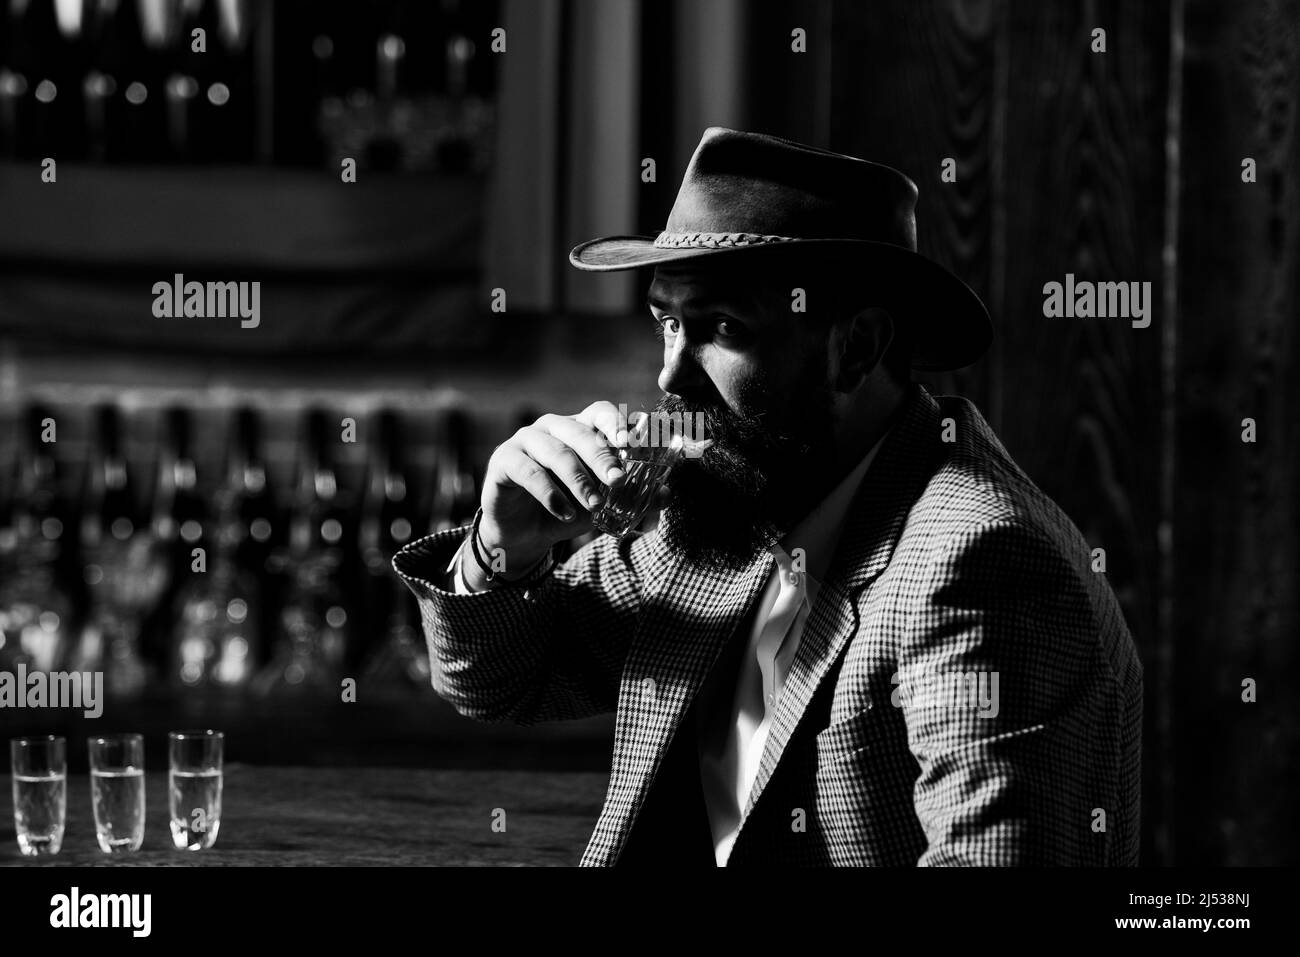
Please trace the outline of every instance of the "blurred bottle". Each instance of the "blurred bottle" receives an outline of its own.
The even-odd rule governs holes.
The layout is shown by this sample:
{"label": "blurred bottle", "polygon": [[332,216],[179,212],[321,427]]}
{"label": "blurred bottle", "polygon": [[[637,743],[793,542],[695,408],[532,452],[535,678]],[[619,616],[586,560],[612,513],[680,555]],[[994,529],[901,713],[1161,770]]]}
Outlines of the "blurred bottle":
{"label": "blurred bottle", "polygon": [[400,2],[377,8],[375,27],[378,35],[394,35],[402,38],[406,53],[400,65],[398,84],[407,94],[422,95],[434,93],[443,83],[441,54],[448,26],[446,14],[437,3],[414,3]]}
{"label": "blurred bottle", "polygon": [[259,581],[261,602],[258,612],[258,630],[260,645],[254,648],[254,663],[260,669],[269,655],[270,636],[276,631],[284,584],[283,570],[275,565],[275,557],[283,552],[288,540],[288,523],[278,503],[270,471],[264,456],[262,424],[258,412],[250,407],[240,407],[234,414],[233,431],[227,470],[227,483],[239,488],[240,520],[247,532],[238,549],[237,560],[240,568]]}
{"label": "blurred bottle", "polygon": [[25,77],[9,69],[0,62],[0,159],[13,160],[18,157],[21,143],[25,136],[25,100],[27,89],[27,83]]}
{"label": "blurred bottle", "polygon": [[[165,69],[159,39],[149,44],[141,14],[144,4],[139,0],[98,0],[87,29],[90,40],[89,68],[83,80],[90,157],[111,162],[162,162],[166,157],[164,85]],[[151,21],[163,26],[163,13],[158,8],[158,0],[151,0]]]}
{"label": "blurred bottle", "polygon": [[377,418],[376,439],[372,446],[366,494],[362,504],[359,535],[360,552],[367,575],[367,621],[376,641],[366,660],[363,676],[367,682],[384,688],[405,689],[413,686],[427,691],[430,687],[429,660],[419,627],[418,608],[413,607],[414,598],[390,566],[394,553],[410,541],[419,521],[414,485],[405,461],[400,420],[395,412],[384,409]]}
{"label": "blurred bottle", "polygon": [[180,23],[172,58],[172,71],[168,81],[169,134],[176,157],[183,160],[201,162],[240,162],[252,159],[254,151],[254,93],[248,0],[181,0]]}
{"label": "blurred bottle", "polygon": [[21,147],[30,136],[29,130],[31,118],[27,97],[29,82],[19,62],[20,50],[16,11],[11,3],[0,3],[0,158],[11,160],[18,157]]}
{"label": "blurred bottle", "polygon": [[83,544],[96,547],[106,538],[127,541],[134,533],[140,517],[133,492],[132,472],[124,456],[121,416],[115,406],[101,404],[93,413],[93,450],[86,474],[86,486],[83,504],[81,539]]}
{"label": "blurred bottle", "polygon": [[174,550],[178,561],[187,560],[191,548],[197,545],[203,537],[207,507],[198,489],[198,476],[192,448],[192,419],[189,411],[180,407],[170,407],[163,414],[163,433],[158,462],[158,474],[153,503],[151,522],[155,536]]}
{"label": "blurred bottle", "polygon": [[[253,413],[244,409],[236,416],[224,480],[214,497],[214,516],[208,526],[211,530],[205,571],[191,575],[178,593],[175,605],[175,633],[169,661],[170,678],[185,686],[213,685],[238,688],[251,680],[260,655],[264,600],[263,579],[246,562],[247,555],[261,553],[270,535],[269,522],[261,516],[257,503],[266,494],[266,479],[251,445],[255,440],[255,425],[248,425]],[[265,523],[257,529],[261,542],[254,537],[253,523]]]}
{"label": "blurred bottle", "polygon": [[[217,19],[212,6],[202,0],[176,0],[176,28],[168,33],[165,42],[167,73],[163,90],[164,95],[168,152],[171,160],[178,162],[191,162],[200,158],[199,139],[202,133],[199,114],[205,91],[203,81],[209,77],[208,65],[217,54]],[[195,28],[205,31],[204,45],[209,52],[197,53],[192,50],[192,32]]]}
{"label": "blurred bottle", "polygon": [[234,162],[250,162],[265,154],[268,143],[259,151],[258,134],[258,99],[270,96],[270,91],[261,91],[257,81],[253,42],[254,19],[250,0],[217,0],[220,12],[220,40],[224,59],[217,88],[206,91],[207,110],[218,115],[209,124],[212,129],[220,131],[221,143],[214,147],[210,157],[213,161]]}
{"label": "blurred bottle", "polygon": [[[443,0],[443,6],[448,9],[449,37],[453,43],[457,36],[468,39],[471,45],[467,48],[462,46],[463,62],[459,68],[464,74],[462,90],[469,99],[487,100],[494,97],[497,85],[496,56],[486,55],[491,39],[491,30],[501,24],[501,2],[463,2],[459,0]],[[455,90],[456,82],[449,77],[448,90]]]}
{"label": "blurred bottle", "polygon": [[383,33],[377,39],[375,49],[375,110],[372,130],[366,141],[366,167],[378,171],[392,171],[402,168],[405,160],[406,136],[409,126],[409,111],[399,96],[400,86],[399,79],[406,56],[406,43],[404,37],[395,33]]}
{"label": "blurred bottle", "polygon": [[395,411],[384,409],[376,417],[375,440],[372,444],[366,491],[362,505],[359,537],[363,561],[368,572],[374,575],[386,574],[392,555],[412,538],[416,516],[415,497],[405,460],[401,422]]}
{"label": "blurred bottle", "polygon": [[443,436],[436,449],[434,492],[430,522],[430,531],[435,532],[467,524],[472,520],[479,505],[477,483],[472,460],[471,421],[467,413],[460,409],[452,409],[445,416]]}
{"label": "blurred bottle", "polygon": [[[163,412],[162,431],[158,445],[157,476],[153,492],[150,529],[157,547],[166,554],[170,584],[160,601],[158,607],[146,622],[142,639],[142,652],[146,659],[165,667],[172,649],[175,621],[174,612],[178,592],[196,573],[194,564],[206,562],[211,545],[205,534],[205,523],[208,518],[207,504],[199,492],[197,470],[192,451],[192,421],[188,410],[173,406]],[[203,557],[196,559],[194,549],[204,549]]]}
{"label": "blurred bottle", "polygon": [[85,74],[81,79],[83,114],[88,158],[95,162],[103,162],[110,158],[110,136],[118,132],[123,119],[118,105],[125,102],[114,72],[105,69],[106,60],[112,57],[114,44],[113,30],[117,12],[117,0],[87,0],[83,29],[88,51]]}
{"label": "blurred bottle", "polygon": [[117,696],[134,696],[143,691],[151,673],[140,651],[143,620],[156,609],[173,575],[169,549],[155,538],[140,511],[131,469],[125,456],[120,414],[115,406],[105,405],[95,410],[95,448],[88,465],[80,529],[80,544],[84,578],[90,593],[90,606],[74,659],[74,670],[104,670],[107,689]]}
{"label": "blurred bottle", "polygon": [[450,121],[447,133],[440,142],[437,150],[439,168],[448,172],[461,173],[469,169],[473,162],[473,145],[469,137],[467,110],[471,67],[477,51],[474,41],[468,36],[469,28],[459,0],[443,0],[442,5],[448,28],[443,55],[446,66],[446,86]]}
{"label": "blurred bottle", "polygon": [[[242,537],[237,553],[239,567],[260,581],[263,599],[258,630],[263,635],[272,634],[275,628],[275,610],[279,601],[278,576],[283,570],[275,565],[274,559],[287,543],[288,527],[278,506],[262,450],[261,424],[257,412],[248,406],[236,410],[233,418],[226,476],[227,486],[237,490],[240,525],[248,532]],[[267,653],[264,644],[257,654]]]}
{"label": "blurred bottle", "polygon": [[326,414],[312,409],[305,418],[303,456],[289,526],[289,540],[282,559],[287,580],[272,659],[256,680],[257,691],[268,694],[297,690],[338,691],[349,644],[350,628],[347,595],[343,582],[346,557],[344,550],[346,515],[331,451],[335,441]]}
{"label": "blurred bottle", "polygon": [[30,670],[51,671],[59,668],[70,651],[70,637],[74,608],[68,564],[69,551],[64,542],[67,515],[59,490],[59,470],[52,443],[44,440],[55,435],[48,409],[32,405],[19,423],[20,439],[12,446],[16,450],[4,512],[0,520],[0,670],[13,673],[18,663]]}
{"label": "blurred bottle", "polygon": [[6,71],[0,75],[0,121],[14,126],[14,130],[3,130],[6,138],[13,137],[15,155],[24,158],[78,159],[85,155],[86,147],[81,88],[87,50],[83,29],[85,8],[81,0],[59,4],[54,0],[28,0],[6,4],[4,30],[8,35]]}

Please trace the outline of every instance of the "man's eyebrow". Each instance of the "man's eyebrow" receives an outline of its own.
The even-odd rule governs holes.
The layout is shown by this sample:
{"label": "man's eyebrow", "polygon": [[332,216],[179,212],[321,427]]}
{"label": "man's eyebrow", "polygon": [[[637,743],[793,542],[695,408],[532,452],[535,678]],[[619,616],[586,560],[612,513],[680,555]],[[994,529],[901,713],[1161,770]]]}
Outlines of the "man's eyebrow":
{"label": "man's eyebrow", "polygon": [[[681,304],[693,311],[707,311],[711,309],[717,310],[722,307],[734,306],[738,304],[736,300],[721,295],[690,297]],[[651,306],[666,311],[672,308],[672,303],[649,292],[645,300],[647,307]]]}

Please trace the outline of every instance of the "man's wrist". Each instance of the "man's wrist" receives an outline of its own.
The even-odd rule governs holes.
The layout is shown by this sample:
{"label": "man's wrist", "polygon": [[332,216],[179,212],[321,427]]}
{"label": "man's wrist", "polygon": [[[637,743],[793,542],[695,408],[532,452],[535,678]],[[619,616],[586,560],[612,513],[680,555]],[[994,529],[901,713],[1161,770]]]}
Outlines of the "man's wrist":
{"label": "man's wrist", "polygon": [[551,552],[554,543],[546,542],[504,544],[498,532],[484,515],[478,526],[478,546],[481,554],[498,573],[496,577],[503,577],[509,580],[516,580],[528,574]]}
{"label": "man's wrist", "polygon": [[[533,574],[550,556],[553,546],[548,544],[537,547],[512,546],[508,548],[499,544],[491,532],[484,529],[485,521],[479,521],[477,543],[473,539],[476,530],[472,527],[461,547],[460,568],[465,584],[473,591],[481,591],[517,582]],[[484,561],[489,568],[483,568]],[[487,577],[490,569],[492,577]]]}

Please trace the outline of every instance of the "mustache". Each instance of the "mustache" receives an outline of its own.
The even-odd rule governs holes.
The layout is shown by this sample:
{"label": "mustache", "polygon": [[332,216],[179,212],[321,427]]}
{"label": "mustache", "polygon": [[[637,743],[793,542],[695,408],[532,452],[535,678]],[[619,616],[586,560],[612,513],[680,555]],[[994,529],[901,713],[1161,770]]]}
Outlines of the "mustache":
{"label": "mustache", "polygon": [[748,414],[738,413],[723,405],[691,402],[675,395],[665,394],[658,400],[654,412],[661,415],[680,418],[683,423],[689,423],[693,430],[692,439],[711,438],[714,444],[703,452],[703,464],[721,463],[725,460],[761,465],[776,458],[800,453],[806,449],[802,440],[771,428],[767,413]]}

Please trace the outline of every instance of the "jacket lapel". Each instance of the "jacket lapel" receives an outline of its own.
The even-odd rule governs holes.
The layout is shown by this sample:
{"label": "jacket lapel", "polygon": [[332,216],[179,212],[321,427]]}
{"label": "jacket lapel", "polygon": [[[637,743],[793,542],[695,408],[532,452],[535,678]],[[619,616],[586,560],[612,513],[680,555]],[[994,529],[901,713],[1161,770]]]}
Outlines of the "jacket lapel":
{"label": "jacket lapel", "polygon": [[779,763],[784,750],[822,682],[860,627],[859,610],[863,593],[888,564],[910,510],[932,474],[941,453],[939,406],[923,387],[915,382],[907,402],[867,473],[851,507],[832,562],[804,626],[797,651],[779,697],[756,778],[741,823],[741,829]]}
{"label": "jacket lapel", "polygon": [[673,559],[660,547],[661,558],[674,564],[643,603],[623,672],[615,730],[614,759],[605,804],[583,863],[605,863],[616,860],[683,718],[693,702],[728,637],[733,634],[759,594],[776,561],[765,551],[740,575],[700,570]]}

